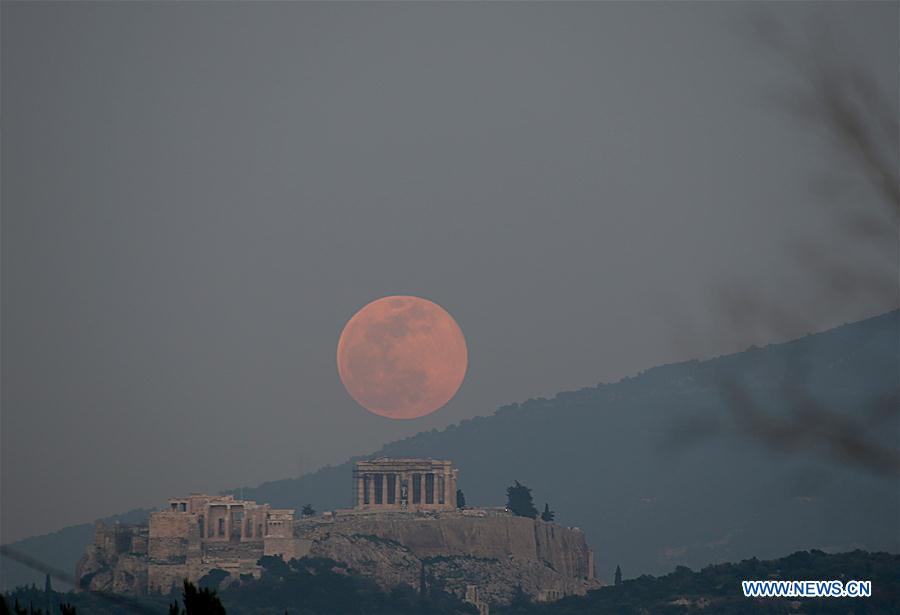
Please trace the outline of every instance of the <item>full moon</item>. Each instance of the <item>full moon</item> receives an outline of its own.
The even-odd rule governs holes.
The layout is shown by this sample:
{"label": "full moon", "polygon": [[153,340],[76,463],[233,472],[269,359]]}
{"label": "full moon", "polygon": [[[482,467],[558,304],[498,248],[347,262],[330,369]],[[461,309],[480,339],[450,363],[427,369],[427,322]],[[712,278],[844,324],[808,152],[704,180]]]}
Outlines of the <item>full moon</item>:
{"label": "full moon", "polygon": [[340,336],[337,349],[337,364],[340,377],[351,398],[371,412],[392,419],[413,419],[430,414],[449,402],[461,386],[467,367],[467,347],[462,331],[451,315],[439,305],[418,297],[397,295],[378,299],[364,306],[347,322]]}

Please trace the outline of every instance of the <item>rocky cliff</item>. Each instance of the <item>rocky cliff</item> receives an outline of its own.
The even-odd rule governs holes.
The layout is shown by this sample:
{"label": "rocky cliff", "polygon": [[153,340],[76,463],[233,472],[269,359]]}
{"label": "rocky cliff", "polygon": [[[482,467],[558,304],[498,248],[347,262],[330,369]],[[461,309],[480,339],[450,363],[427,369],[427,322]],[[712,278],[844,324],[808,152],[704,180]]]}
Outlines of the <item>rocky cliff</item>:
{"label": "rocky cliff", "polygon": [[403,583],[417,588],[423,579],[463,598],[468,586],[476,586],[482,599],[492,604],[507,604],[519,588],[535,600],[551,600],[568,595],[580,595],[600,584],[594,579],[593,555],[587,544],[585,536],[580,530],[498,512],[474,510],[455,513],[416,515],[400,513],[353,514],[324,520],[300,521],[295,526],[295,558],[308,555],[332,558],[376,580],[382,587],[389,588]]}
{"label": "rocky cliff", "polygon": [[147,551],[148,539],[148,528],[144,525],[125,525],[115,524],[107,525],[99,521],[95,526],[94,540],[88,547],[76,567],[76,578],[80,588],[95,591],[106,591],[115,593],[134,594],[145,593],[147,585],[148,565]]}
{"label": "rocky cliff", "polygon": [[[538,601],[552,600],[569,595],[580,595],[600,584],[594,579],[593,556],[582,531],[500,512],[479,509],[457,512],[425,513],[341,513],[294,521],[293,536],[265,546],[266,555],[278,555],[286,559],[309,557],[328,557],[370,578],[386,590],[405,584],[417,589],[424,583],[463,598],[475,587],[481,600],[490,604],[507,604],[519,589]],[[94,541],[78,565],[77,576],[81,587],[96,590],[138,594],[168,589],[181,576],[203,576],[212,568],[231,573],[220,582],[223,588],[240,581],[241,573],[250,573],[243,558],[230,563],[222,552],[205,550],[201,558],[203,566],[186,566],[180,560],[167,565],[148,555],[148,534],[146,526],[106,526],[98,523]],[[160,568],[172,568],[167,583],[148,583],[148,576],[162,578]]]}

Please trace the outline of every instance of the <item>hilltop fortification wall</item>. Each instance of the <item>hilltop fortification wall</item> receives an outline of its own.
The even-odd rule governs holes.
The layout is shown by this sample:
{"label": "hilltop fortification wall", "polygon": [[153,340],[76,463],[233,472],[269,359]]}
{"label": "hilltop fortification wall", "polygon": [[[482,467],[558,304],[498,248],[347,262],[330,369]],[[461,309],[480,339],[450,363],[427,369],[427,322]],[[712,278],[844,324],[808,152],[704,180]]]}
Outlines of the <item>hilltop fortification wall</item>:
{"label": "hilltop fortification wall", "polygon": [[485,601],[494,604],[508,604],[519,587],[535,600],[553,600],[569,595],[580,595],[600,585],[594,577],[593,556],[582,531],[497,511],[473,510],[422,514],[387,513],[363,514],[355,512],[324,519],[302,520],[295,523],[293,553],[298,558],[308,555],[326,557],[342,562],[370,577],[386,589],[402,583],[418,588],[422,572],[442,585],[443,589],[462,597],[474,586]]}
{"label": "hilltop fortification wall", "polygon": [[508,559],[531,560],[545,564],[565,577],[594,579],[593,557],[583,532],[579,530],[508,514],[478,514],[479,510],[430,515],[413,515],[398,513],[354,514],[336,517],[333,522],[298,522],[295,528],[295,537],[307,541],[325,533],[337,531],[349,535],[369,535],[396,542],[405,546],[418,558],[465,556],[488,559]]}
{"label": "hilltop fortification wall", "polygon": [[76,570],[83,588],[126,593],[166,592],[186,578],[196,581],[215,568],[230,573],[224,584],[239,580],[242,575],[260,575],[259,558],[263,555],[277,555],[287,560],[308,556],[329,557],[371,578],[386,590],[404,583],[418,589],[423,577],[462,598],[475,587],[481,599],[492,604],[507,604],[519,588],[536,600],[551,600],[570,595],[579,595],[599,585],[594,578],[593,556],[582,531],[496,511],[475,509],[463,511],[416,513],[347,511],[284,523],[263,539],[201,541],[196,521],[174,513],[156,513],[149,529],[145,526],[107,526],[97,524],[95,540]]}

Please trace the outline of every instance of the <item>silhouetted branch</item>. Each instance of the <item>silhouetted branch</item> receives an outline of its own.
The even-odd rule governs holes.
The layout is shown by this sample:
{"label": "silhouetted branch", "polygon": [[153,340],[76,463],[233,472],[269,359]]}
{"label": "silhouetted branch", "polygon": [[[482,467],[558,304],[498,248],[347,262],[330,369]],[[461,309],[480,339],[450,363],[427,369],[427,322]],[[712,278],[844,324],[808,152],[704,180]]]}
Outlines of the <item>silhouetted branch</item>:
{"label": "silhouetted branch", "polygon": [[[827,132],[852,169],[865,179],[877,198],[875,204],[864,209],[854,202],[842,202],[838,208],[821,208],[847,240],[839,246],[798,238],[789,252],[805,274],[818,304],[839,305],[848,301],[870,300],[900,306],[900,283],[896,258],[879,270],[853,265],[838,248],[861,246],[898,247],[898,214],[900,210],[900,133],[896,110],[878,84],[859,67],[844,66],[825,50],[838,47],[831,42],[811,49],[791,39],[777,21],[765,13],[751,20],[755,37],[801,75],[801,89],[779,99],[793,116]],[[884,443],[881,437],[886,424],[897,433],[900,402],[897,391],[888,396],[870,400],[864,408],[832,408],[813,398],[804,368],[795,365],[779,391],[787,412],[767,411],[736,378],[724,374],[716,382],[733,413],[737,429],[775,450],[817,455],[882,476],[900,477],[900,449]],[[808,312],[766,299],[757,287],[730,284],[717,289],[716,312],[730,332],[761,333],[783,339],[796,336],[797,331],[810,331]],[[690,418],[672,434],[683,434],[695,426]],[[721,432],[718,425],[702,425],[701,435]]]}

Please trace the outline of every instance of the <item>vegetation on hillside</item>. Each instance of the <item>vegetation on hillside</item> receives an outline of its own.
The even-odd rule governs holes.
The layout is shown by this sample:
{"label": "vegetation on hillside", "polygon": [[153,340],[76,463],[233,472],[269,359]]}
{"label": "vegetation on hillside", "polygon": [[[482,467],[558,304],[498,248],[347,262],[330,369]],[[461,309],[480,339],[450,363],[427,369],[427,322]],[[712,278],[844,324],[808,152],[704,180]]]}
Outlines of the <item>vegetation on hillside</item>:
{"label": "vegetation on hillside", "polygon": [[[755,558],[739,562],[709,566],[697,572],[681,566],[672,573],[661,577],[646,575],[592,591],[583,597],[571,597],[550,604],[520,603],[505,609],[491,609],[497,615],[594,615],[605,613],[620,615],[672,615],[697,612],[724,615],[752,613],[783,614],[877,614],[900,613],[900,555],[859,551],[841,554],[829,554],[815,550],[797,552],[787,557],[763,562]],[[872,580],[873,594],[871,598],[837,598],[752,599],[743,597],[741,580],[775,580]]]}
{"label": "vegetation on hillside", "polygon": [[[281,558],[267,556],[260,560],[263,570],[260,580],[244,577],[219,593],[199,582],[199,588],[186,581],[181,595],[147,596],[135,599],[86,592],[62,594],[54,591],[40,590],[33,586],[19,588],[2,596],[0,615],[60,615],[60,606],[67,603],[80,614],[112,615],[127,612],[165,615],[226,615],[246,615],[262,613],[287,613],[291,615],[419,615],[426,613],[437,615],[470,615],[477,612],[473,607],[444,592],[439,582],[424,574],[418,588],[402,585],[384,592],[371,580],[335,561],[325,558],[305,558],[285,563]],[[75,611],[69,610],[61,615],[74,615]],[[177,602],[180,597],[183,603],[183,610]]]}
{"label": "vegetation on hillside", "polygon": [[[491,606],[494,615],[596,615],[601,613],[670,615],[698,612],[726,615],[746,613],[797,614],[875,614],[900,613],[900,555],[859,551],[833,555],[815,550],[798,552],[777,560],[763,561],[753,558],[738,563],[709,566],[695,573],[684,566],[661,578],[645,575],[593,591],[582,597],[569,597],[553,603],[533,603],[521,592],[509,607]],[[424,575],[420,588],[401,586],[385,593],[373,583],[331,559],[309,558],[287,562],[268,556],[260,561],[264,568],[261,580],[244,580],[218,593],[186,583],[181,594],[184,610],[171,602],[180,596],[149,596],[124,608],[109,597],[85,593],[62,593],[30,586],[0,596],[0,615],[67,615],[86,614],[111,615],[122,611],[166,614],[193,615],[234,615],[257,613],[287,613],[291,615],[456,615],[476,613],[473,607],[443,592],[439,584]],[[869,598],[776,599],[748,599],[742,595],[741,580],[871,580],[874,594]]]}
{"label": "vegetation on hillside", "polygon": [[545,503],[544,511],[541,514],[541,519],[546,522],[550,522],[554,521],[555,517],[555,512],[549,508],[549,503]]}
{"label": "vegetation on hillside", "polygon": [[214,589],[207,587],[198,588],[192,583],[184,579],[182,597],[184,608],[180,610],[177,602],[173,602],[169,608],[169,615],[226,615],[226,611]]}
{"label": "vegetation on hillside", "polygon": [[531,489],[516,480],[513,485],[508,487],[506,491],[507,497],[507,501],[506,508],[515,515],[534,519],[538,516],[538,512],[534,505]]}

